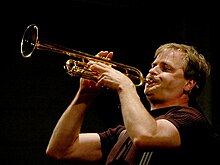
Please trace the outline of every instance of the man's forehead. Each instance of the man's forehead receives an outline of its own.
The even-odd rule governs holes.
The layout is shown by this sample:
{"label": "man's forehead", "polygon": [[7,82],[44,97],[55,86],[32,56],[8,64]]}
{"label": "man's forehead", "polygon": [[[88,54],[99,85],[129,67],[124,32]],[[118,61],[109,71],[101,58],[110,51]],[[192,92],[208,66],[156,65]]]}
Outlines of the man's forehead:
{"label": "man's forehead", "polygon": [[177,66],[184,66],[185,62],[184,57],[185,59],[185,55],[180,51],[176,50],[167,49],[165,50],[159,54],[158,55],[156,58],[156,62],[157,60],[159,61],[163,61],[165,63],[171,64]]}

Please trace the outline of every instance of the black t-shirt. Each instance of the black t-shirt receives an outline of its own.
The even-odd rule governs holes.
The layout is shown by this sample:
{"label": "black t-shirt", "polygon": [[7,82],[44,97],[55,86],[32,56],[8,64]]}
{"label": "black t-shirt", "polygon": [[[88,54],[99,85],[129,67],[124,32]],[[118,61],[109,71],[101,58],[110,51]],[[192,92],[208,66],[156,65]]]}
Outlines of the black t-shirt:
{"label": "black t-shirt", "polygon": [[114,164],[118,164],[123,165],[123,164],[136,165],[142,164],[157,165],[163,164],[176,165],[181,165],[189,163],[194,164],[203,164],[206,162],[210,164],[216,163],[216,156],[218,152],[214,150],[213,146],[220,150],[215,145],[213,139],[212,129],[209,123],[203,113],[193,108],[187,107],[174,106],[174,107],[163,108],[150,111],[151,115],[157,119],[164,119],[168,120],[174,124],[178,130],[180,134],[181,138],[181,146],[177,148],[173,149],[165,149],[141,150],[134,146],[130,138],[126,132],[121,136],[120,135],[121,132],[127,129],[122,125],[120,125],[115,128],[109,128],[106,132],[99,133],[101,140],[102,149],[104,157],[104,161],[106,165]]}

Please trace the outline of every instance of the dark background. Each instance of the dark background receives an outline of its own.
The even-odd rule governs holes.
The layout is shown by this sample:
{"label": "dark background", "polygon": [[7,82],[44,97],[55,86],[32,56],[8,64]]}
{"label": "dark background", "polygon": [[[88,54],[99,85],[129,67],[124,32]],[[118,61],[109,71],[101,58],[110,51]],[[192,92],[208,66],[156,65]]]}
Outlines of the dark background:
{"label": "dark background", "polygon": [[[185,1],[173,2],[168,1],[164,2],[155,1],[150,3],[143,0],[136,1],[114,0],[93,0],[45,1],[40,0],[38,1],[20,1],[15,4],[9,1],[2,5],[1,18],[1,68],[1,122],[1,150],[0,157],[2,164],[28,164],[32,165],[57,164],[69,164],[66,162],[58,162],[50,159],[45,156],[46,147],[55,124],[74,96],[78,87],[78,82],[79,78],[69,76],[63,68],[69,57],[52,53],[37,51],[34,52],[31,57],[26,59],[21,56],[20,49],[21,39],[24,31],[29,24],[36,24],[39,29],[39,38],[46,39],[53,43],[88,53],[93,55],[102,50],[114,51],[114,55],[113,60],[125,64],[133,66],[141,70],[145,76],[151,63],[154,52],[159,45],[168,42],[175,42],[193,45],[209,60],[212,66],[212,71],[205,90],[199,98],[199,102],[204,112],[217,131],[220,132],[220,112],[218,108],[214,108],[218,105],[218,84],[219,66],[218,62],[219,50],[219,30],[217,26],[219,21],[217,6],[209,1],[194,3]],[[101,131],[108,127],[112,127],[122,122],[119,109],[118,108],[119,104],[115,93],[109,91],[100,97],[99,102],[95,103],[93,108],[87,115],[82,130],[86,132]],[[143,89],[141,86],[138,90],[145,105],[148,106],[143,94]]]}

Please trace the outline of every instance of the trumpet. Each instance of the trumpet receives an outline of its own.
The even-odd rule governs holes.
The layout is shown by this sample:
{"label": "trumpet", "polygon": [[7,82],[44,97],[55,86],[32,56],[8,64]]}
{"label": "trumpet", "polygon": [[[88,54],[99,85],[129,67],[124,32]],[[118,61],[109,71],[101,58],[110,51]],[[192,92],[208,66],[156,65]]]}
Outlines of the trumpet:
{"label": "trumpet", "polygon": [[80,77],[86,78],[92,80],[96,80],[100,76],[96,73],[98,72],[93,71],[88,67],[87,62],[91,60],[94,61],[103,63],[111,66],[120,71],[130,78],[132,80],[136,87],[144,86],[143,85],[143,84],[150,81],[150,80],[144,78],[142,72],[138,69],[134,67],[120,63],[109,60],[110,59],[103,58],[96,56],[80,51],[68,48],[58,45],[54,44],[50,44],[43,42],[39,41],[39,34],[38,36],[39,31],[37,25],[33,24],[30,24],[25,30],[22,37],[21,46],[21,53],[24,58],[32,57],[31,56],[35,49],[41,50],[45,50],[51,52],[53,52],[59,54],[63,54],[68,56],[72,58],[66,61],[66,65],[64,67],[69,75],[71,76]]}

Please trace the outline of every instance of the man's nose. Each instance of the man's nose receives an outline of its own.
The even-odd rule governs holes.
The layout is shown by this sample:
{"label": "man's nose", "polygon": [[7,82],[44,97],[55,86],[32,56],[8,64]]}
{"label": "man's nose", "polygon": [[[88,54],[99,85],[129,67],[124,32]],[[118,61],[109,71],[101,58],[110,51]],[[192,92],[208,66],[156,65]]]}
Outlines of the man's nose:
{"label": "man's nose", "polygon": [[151,74],[159,74],[161,71],[159,66],[157,65],[153,67],[149,70],[150,75]]}

